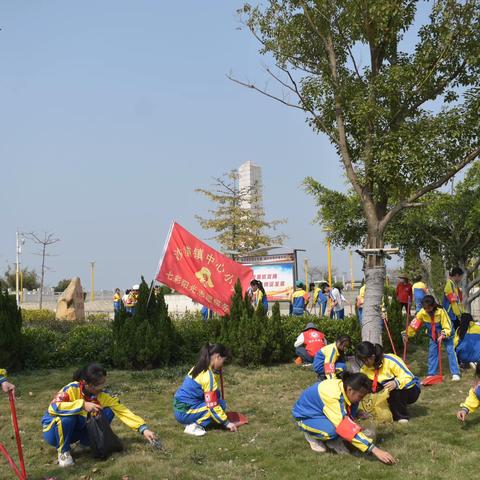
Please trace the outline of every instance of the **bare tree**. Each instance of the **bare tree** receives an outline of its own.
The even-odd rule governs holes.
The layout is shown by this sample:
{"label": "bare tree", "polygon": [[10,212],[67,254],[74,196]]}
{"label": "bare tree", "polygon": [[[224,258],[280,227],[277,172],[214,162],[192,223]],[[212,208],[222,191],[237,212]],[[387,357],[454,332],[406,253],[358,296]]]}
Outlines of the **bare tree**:
{"label": "bare tree", "polygon": [[41,276],[40,287],[39,309],[42,309],[43,293],[44,284],[45,270],[48,268],[45,263],[45,257],[52,255],[46,252],[47,247],[60,241],[60,239],[56,238],[54,233],[50,233],[44,232],[43,238],[35,233],[31,232],[25,236],[41,247],[41,251],[34,254],[42,256]]}

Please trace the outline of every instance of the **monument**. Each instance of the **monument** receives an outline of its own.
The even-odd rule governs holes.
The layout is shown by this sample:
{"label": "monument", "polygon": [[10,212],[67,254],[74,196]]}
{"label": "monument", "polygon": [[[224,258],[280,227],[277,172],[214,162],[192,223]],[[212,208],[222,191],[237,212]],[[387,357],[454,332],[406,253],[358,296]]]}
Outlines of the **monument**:
{"label": "monument", "polygon": [[77,277],[72,279],[68,287],[62,294],[57,302],[56,317],[58,320],[75,321],[81,321],[85,320],[84,299],[83,290],[81,285],[80,278]]}

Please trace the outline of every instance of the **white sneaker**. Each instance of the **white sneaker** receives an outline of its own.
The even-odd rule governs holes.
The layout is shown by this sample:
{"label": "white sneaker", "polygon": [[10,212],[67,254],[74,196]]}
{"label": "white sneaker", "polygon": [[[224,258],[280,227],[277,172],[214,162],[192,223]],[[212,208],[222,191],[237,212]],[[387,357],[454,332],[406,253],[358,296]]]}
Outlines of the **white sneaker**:
{"label": "white sneaker", "polygon": [[475,362],[470,362],[469,364],[471,368],[475,370],[477,366],[477,363]]}
{"label": "white sneaker", "polygon": [[452,375],[452,381],[460,381],[461,379],[461,377],[460,376],[455,374],[456,375]]}
{"label": "white sneaker", "polygon": [[304,434],[305,438],[310,445],[311,449],[316,452],[321,453],[326,452],[326,447],[325,447],[323,442],[315,437],[311,435],[306,432],[304,432]]}
{"label": "white sneaker", "polygon": [[195,423],[194,423],[187,425],[184,430],[184,434],[185,433],[196,436],[202,436],[206,434],[207,433],[205,429],[201,426]]}
{"label": "white sneaker", "polygon": [[409,420],[404,418],[400,419],[398,421],[399,424],[405,424],[409,423]]}
{"label": "white sneaker", "polygon": [[75,462],[74,461],[69,451],[68,451],[64,453],[58,453],[58,460],[59,466],[64,468],[65,467],[73,466]]}
{"label": "white sneaker", "polygon": [[330,440],[329,440],[325,443],[326,447],[336,452],[337,454],[341,455],[345,455],[350,453],[341,437],[337,437],[337,438]]}

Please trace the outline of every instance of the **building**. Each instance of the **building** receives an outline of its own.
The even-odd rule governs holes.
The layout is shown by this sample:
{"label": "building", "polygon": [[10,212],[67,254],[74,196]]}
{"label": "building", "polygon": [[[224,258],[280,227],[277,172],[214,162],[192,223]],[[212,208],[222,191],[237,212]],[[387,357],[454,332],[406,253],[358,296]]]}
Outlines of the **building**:
{"label": "building", "polygon": [[263,210],[263,191],[262,180],[261,167],[248,160],[238,168],[239,182],[239,189],[250,192],[249,199],[244,207],[259,210]]}

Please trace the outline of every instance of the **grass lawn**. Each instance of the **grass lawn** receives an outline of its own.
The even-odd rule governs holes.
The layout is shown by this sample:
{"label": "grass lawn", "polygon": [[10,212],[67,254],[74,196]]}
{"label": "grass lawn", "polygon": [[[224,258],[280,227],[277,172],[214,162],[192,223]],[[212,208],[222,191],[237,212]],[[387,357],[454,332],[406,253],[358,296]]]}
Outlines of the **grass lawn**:
{"label": "grass lawn", "polygon": [[[444,384],[423,389],[420,399],[411,409],[412,419],[408,425],[394,425],[379,429],[376,444],[394,454],[399,462],[393,467],[384,466],[370,456],[337,456],[331,453],[315,454],[292,423],[290,409],[302,390],[315,381],[312,370],[291,365],[248,370],[232,366],[226,368],[226,396],[231,408],[248,415],[251,424],[242,427],[237,434],[217,429],[200,438],[187,436],[172,417],[172,395],[181,382],[186,369],[179,368],[144,372],[111,371],[108,376],[112,390],[119,393],[123,402],[134,411],[145,418],[167,447],[167,453],[156,452],[136,433],[127,428],[116,419],[113,423],[114,429],[124,441],[125,451],[104,462],[95,461],[86,453],[76,457],[76,466],[66,470],[57,467],[55,450],[42,441],[40,419],[54,393],[70,380],[72,369],[29,372],[11,377],[18,388],[17,407],[29,479],[38,479],[53,475],[59,479],[115,479],[119,480],[162,479],[296,479],[300,478],[405,479],[413,476],[424,479],[474,478],[478,471],[480,412],[470,418],[464,427],[454,418],[458,405],[466,396],[472,382],[473,370],[466,371],[461,382],[453,383],[448,375]],[[7,397],[0,397],[0,437],[17,459],[10,419]],[[411,367],[418,375],[425,372],[425,354],[420,347],[411,357]],[[14,478],[2,456],[0,462],[0,479]]]}

